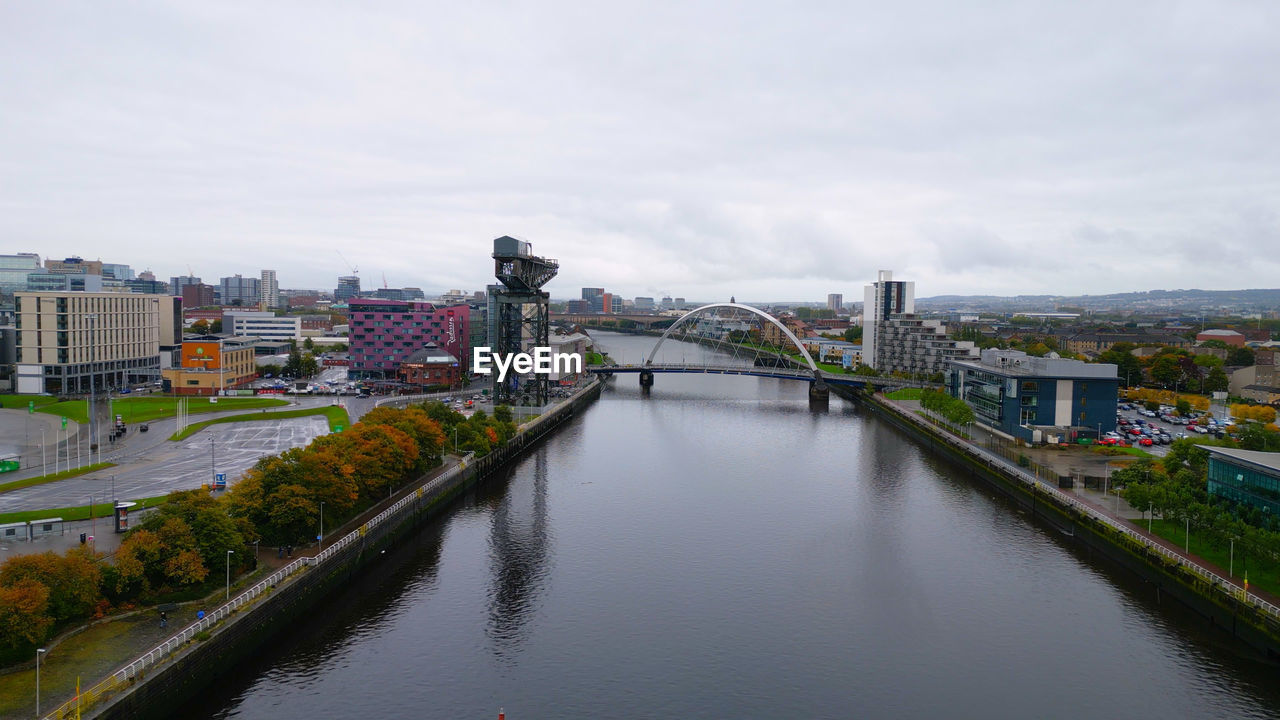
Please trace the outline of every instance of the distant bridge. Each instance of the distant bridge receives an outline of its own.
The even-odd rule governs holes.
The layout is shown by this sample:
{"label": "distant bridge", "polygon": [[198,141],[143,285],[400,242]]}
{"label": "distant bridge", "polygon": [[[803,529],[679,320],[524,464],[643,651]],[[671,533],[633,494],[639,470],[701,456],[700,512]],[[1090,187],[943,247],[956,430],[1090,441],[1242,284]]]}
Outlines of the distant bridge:
{"label": "distant bridge", "polygon": [[673,323],[676,319],[670,316],[643,314],[608,314],[586,313],[551,313],[551,322],[564,322],[587,326],[601,326],[606,327],[610,325],[621,327],[620,321],[629,321],[642,328],[649,329],[656,325],[665,327],[667,323]]}
{"label": "distant bridge", "polygon": [[[781,322],[769,314],[752,306],[731,302],[705,305],[686,313],[663,332],[644,363],[627,365],[589,365],[586,370],[600,374],[637,373],[642,387],[652,387],[655,373],[738,375],[798,380],[810,383],[810,399],[826,401],[829,385],[853,386],[879,390],[904,386],[907,382],[897,379],[829,372],[820,369],[800,340]],[[709,346],[718,358],[709,362],[655,363],[659,350],[668,338]]]}

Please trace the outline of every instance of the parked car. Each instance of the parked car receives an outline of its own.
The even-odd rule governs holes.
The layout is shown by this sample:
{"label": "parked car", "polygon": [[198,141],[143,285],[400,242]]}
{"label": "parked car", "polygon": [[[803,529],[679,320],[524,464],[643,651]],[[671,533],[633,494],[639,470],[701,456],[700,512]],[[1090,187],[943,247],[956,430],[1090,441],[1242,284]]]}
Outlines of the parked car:
{"label": "parked car", "polygon": [[1149,437],[1143,437],[1139,439],[1138,444],[1144,447],[1149,447],[1153,445],[1154,441]]}

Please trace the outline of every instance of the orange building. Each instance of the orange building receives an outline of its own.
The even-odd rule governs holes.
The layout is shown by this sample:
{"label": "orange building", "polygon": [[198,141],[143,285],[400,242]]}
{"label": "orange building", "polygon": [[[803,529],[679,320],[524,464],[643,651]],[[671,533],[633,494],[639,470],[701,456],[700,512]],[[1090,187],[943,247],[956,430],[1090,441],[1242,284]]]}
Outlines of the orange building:
{"label": "orange building", "polygon": [[180,367],[163,369],[162,374],[175,394],[200,395],[215,395],[224,390],[241,387],[251,382],[257,376],[254,347],[257,338],[235,337],[208,337],[194,340],[184,340],[180,347]]}

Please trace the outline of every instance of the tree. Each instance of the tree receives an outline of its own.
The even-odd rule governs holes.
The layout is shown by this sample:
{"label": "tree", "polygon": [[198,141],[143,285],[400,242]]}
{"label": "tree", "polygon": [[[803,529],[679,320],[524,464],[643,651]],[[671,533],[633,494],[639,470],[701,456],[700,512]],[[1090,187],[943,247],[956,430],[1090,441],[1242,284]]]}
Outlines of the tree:
{"label": "tree", "polygon": [[1159,354],[1151,364],[1151,375],[1155,381],[1164,385],[1173,385],[1183,379],[1182,368],[1176,356],[1169,354]]}
{"label": "tree", "polygon": [[860,326],[851,326],[844,331],[843,336],[844,340],[851,343],[860,343],[863,336],[863,328]]}
{"label": "tree", "polygon": [[1192,408],[1190,402],[1185,399],[1179,398],[1176,403],[1176,411],[1179,416],[1189,416],[1192,412]]}
{"label": "tree", "polygon": [[208,321],[204,319],[199,319],[192,323],[190,330],[195,334],[206,335],[210,332],[210,326]]}
{"label": "tree", "polygon": [[1231,348],[1228,344],[1221,340],[1211,339],[1199,343],[1199,347],[1207,348],[1226,349]]}
{"label": "tree", "polygon": [[299,364],[299,377],[312,377],[319,373],[319,366],[314,356],[310,353],[306,353],[301,358]]}
{"label": "tree", "polygon": [[1230,350],[1226,360],[1226,364],[1232,366],[1251,366],[1255,364],[1256,358],[1254,351],[1248,347],[1237,347]]}
{"label": "tree", "polygon": [[797,318],[803,320],[807,320],[812,318],[814,312],[812,308],[805,306],[802,306],[795,308],[794,313]]}
{"label": "tree", "polygon": [[0,586],[0,649],[13,651],[24,650],[38,646],[46,639],[55,621],[49,611],[49,588],[34,579],[23,579],[13,584]]}
{"label": "tree", "polygon": [[315,344],[312,338],[308,337],[304,340],[303,347],[308,350],[314,350]]}
{"label": "tree", "polygon": [[213,334],[222,333],[223,331],[223,322],[221,318],[217,318],[212,321],[209,325],[209,332]]}
{"label": "tree", "polygon": [[0,569],[0,585],[13,586],[29,580],[36,582],[48,588],[48,611],[57,622],[88,615],[100,598],[99,586],[100,578],[99,568],[87,550],[76,548],[61,556],[51,551],[37,554],[21,555],[9,558]]}
{"label": "tree", "polygon": [[1205,392],[1219,392],[1226,391],[1229,386],[1229,379],[1221,366],[1214,366],[1209,372],[1203,384]]}

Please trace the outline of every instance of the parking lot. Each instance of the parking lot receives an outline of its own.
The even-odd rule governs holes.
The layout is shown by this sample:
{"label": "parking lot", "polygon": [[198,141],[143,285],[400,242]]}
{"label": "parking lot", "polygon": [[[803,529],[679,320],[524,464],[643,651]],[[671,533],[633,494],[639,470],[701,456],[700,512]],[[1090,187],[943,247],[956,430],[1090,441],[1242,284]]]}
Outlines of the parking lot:
{"label": "parking lot", "polygon": [[130,499],[162,495],[175,490],[194,489],[211,482],[215,472],[226,474],[231,484],[261,457],[278,453],[286,449],[306,445],[313,438],[328,432],[327,420],[323,415],[281,420],[213,425],[179,443],[167,443],[131,457],[127,465],[53,483],[10,491],[0,495],[0,512],[88,505],[92,495],[99,502],[109,498]]}
{"label": "parking lot", "polygon": [[1185,425],[1160,417],[1160,413],[1152,413],[1156,416],[1148,415],[1141,406],[1122,403],[1117,412],[1117,419],[1128,423],[1128,427],[1118,426],[1116,431],[1130,444],[1160,457],[1167,453],[1168,444],[1155,442],[1150,446],[1141,446],[1138,441],[1143,435],[1140,430],[1136,436],[1131,430],[1136,427],[1146,427],[1151,429],[1152,433],[1158,432],[1168,435],[1170,442],[1180,438],[1198,436],[1207,436],[1195,432]]}

